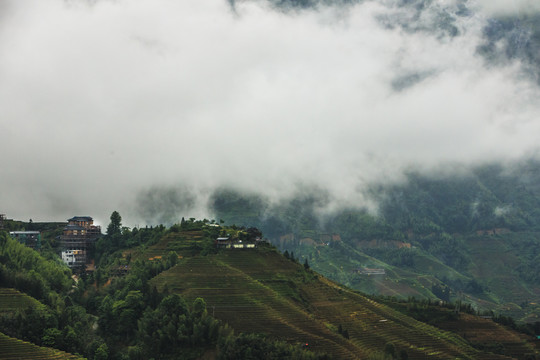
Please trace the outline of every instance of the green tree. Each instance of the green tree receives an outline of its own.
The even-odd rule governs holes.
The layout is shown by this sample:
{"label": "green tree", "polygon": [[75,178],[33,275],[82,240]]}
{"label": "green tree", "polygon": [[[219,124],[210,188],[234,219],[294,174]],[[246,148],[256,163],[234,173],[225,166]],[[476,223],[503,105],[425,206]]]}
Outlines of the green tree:
{"label": "green tree", "polygon": [[106,344],[102,344],[102,345],[98,347],[95,353],[94,360],[106,360],[109,358],[109,354],[108,347]]}
{"label": "green tree", "polygon": [[122,224],[121,223],[122,219],[120,215],[117,211],[113,211],[110,217],[110,221],[111,221],[107,228],[107,235],[111,236],[120,235],[121,233],[121,228]]}
{"label": "green tree", "polygon": [[170,251],[167,256],[167,265],[168,267],[172,267],[177,264],[178,258],[178,254],[174,251]]}
{"label": "green tree", "polygon": [[386,344],[385,347],[384,351],[385,353],[393,358],[395,355],[395,348],[394,344],[389,342],[389,343]]}
{"label": "green tree", "polygon": [[199,297],[195,299],[193,305],[193,312],[197,317],[201,317],[204,314],[206,314],[206,304],[205,300]]}

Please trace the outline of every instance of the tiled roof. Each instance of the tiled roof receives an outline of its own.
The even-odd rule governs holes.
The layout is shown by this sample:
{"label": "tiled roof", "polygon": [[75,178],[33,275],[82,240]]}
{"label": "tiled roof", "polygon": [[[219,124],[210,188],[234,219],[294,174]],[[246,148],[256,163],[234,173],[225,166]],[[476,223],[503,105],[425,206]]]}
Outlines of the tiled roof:
{"label": "tiled roof", "polygon": [[72,218],[67,220],[70,221],[92,221],[93,219],[92,217],[88,216],[75,216]]}

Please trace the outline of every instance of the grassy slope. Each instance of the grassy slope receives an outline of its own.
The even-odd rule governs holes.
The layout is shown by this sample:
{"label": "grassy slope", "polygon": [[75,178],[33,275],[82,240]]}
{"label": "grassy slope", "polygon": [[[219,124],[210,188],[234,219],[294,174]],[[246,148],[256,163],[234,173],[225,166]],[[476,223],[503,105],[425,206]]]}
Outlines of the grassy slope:
{"label": "grassy slope", "polygon": [[[190,256],[200,234],[195,233],[170,235],[137,256],[143,258],[166,255],[173,248],[183,257],[178,265],[154,278],[152,282],[162,289],[166,286],[170,291],[181,294],[189,299],[203,297],[207,303],[208,311],[231,325],[236,331],[259,332],[294,343],[308,343],[313,350],[328,353],[337,358],[360,358],[383,349],[388,342],[392,342],[398,350],[407,350],[411,359],[429,356],[440,359],[504,358],[490,354],[487,358],[468,345],[462,338],[413,319],[336,284],[309,271],[305,272],[302,266],[287,259],[271,249],[243,250],[230,250],[207,256]],[[336,332],[340,324],[350,335],[350,341]]]}
{"label": "grassy slope", "polygon": [[12,338],[0,332],[0,359],[7,360],[12,360],[29,359],[38,360],[42,359],[45,360],[68,359],[82,359],[82,357],[51,348],[37,346],[33,344],[14,338]]}

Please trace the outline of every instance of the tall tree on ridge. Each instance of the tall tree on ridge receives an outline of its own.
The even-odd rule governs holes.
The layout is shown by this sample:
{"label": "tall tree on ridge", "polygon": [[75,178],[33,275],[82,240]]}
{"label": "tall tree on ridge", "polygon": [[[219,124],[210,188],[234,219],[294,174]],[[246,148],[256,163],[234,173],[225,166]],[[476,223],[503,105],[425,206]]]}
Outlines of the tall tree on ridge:
{"label": "tall tree on ridge", "polygon": [[121,223],[122,219],[120,215],[117,211],[113,211],[110,217],[111,222],[110,223],[107,228],[107,235],[112,236],[121,234]]}

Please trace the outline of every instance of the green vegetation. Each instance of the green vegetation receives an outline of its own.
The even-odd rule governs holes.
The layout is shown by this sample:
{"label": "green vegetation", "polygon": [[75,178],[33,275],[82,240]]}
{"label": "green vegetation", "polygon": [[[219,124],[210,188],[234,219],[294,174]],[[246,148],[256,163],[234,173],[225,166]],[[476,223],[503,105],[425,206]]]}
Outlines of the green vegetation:
{"label": "green vegetation", "polygon": [[20,244],[14,240],[5,232],[0,232],[0,283],[7,287],[13,287],[51,306],[56,306],[57,294],[66,292],[72,287],[72,282],[69,269],[60,262],[49,261],[40,256],[39,253]]}
{"label": "green vegetation", "polygon": [[[163,226],[131,230],[121,226],[121,216],[115,211],[111,217],[110,233],[98,242],[95,251],[97,270],[88,274],[84,272],[73,282],[70,271],[57,257],[50,261],[12,239],[4,232],[0,232],[1,283],[13,287],[0,290],[0,330],[13,337],[35,344],[32,348],[48,347],[82,355],[91,359],[187,359],[198,358],[208,351],[214,352],[225,346],[229,355],[219,352],[224,359],[241,350],[241,344],[247,335],[239,334],[239,342],[232,328],[209,314],[204,298],[197,298],[189,302],[165,289],[159,293],[150,283],[151,279],[173,267],[183,258],[215,253],[214,239],[221,234],[249,242],[261,234],[255,229],[215,226],[212,221],[189,219],[167,229]],[[271,340],[260,342],[261,349],[290,354],[294,358],[316,358],[310,351]],[[55,349],[46,354],[61,354],[65,354]]]}
{"label": "green vegetation", "polygon": [[[100,240],[95,248],[96,270],[90,273],[82,272],[73,280],[69,269],[56,259],[49,260],[1,233],[0,258],[2,262],[4,278],[10,287],[0,291],[0,304],[5,304],[0,315],[0,331],[13,338],[51,349],[51,354],[63,351],[93,359],[180,359],[213,358],[217,359],[256,358],[274,359],[379,358],[418,359],[432,356],[441,359],[505,359],[492,351],[502,353],[493,342],[472,342],[456,334],[461,329],[449,331],[430,318],[436,312],[426,309],[431,324],[420,321],[423,309],[419,306],[409,314],[390,303],[385,304],[324,278],[311,269],[317,257],[298,256],[296,251],[286,252],[286,256],[264,241],[256,241],[263,236],[256,228],[218,225],[214,221],[189,219],[167,228],[163,226],[135,229],[122,228],[120,214],[110,217],[115,229]],[[344,242],[335,241],[332,245],[314,248],[345,258],[361,252]],[[215,239],[223,236],[245,242],[258,243],[256,248],[234,249],[217,249]],[[425,279],[423,292],[444,295],[449,289],[433,279]],[[397,269],[364,253],[363,261],[372,261],[375,266],[384,265],[389,274],[405,275]],[[536,354],[532,347],[524,345],[512,354]],[[434,258],[415,255],[411,270],[421,261],[428,263]],[[448,270],[440,269],[454,281],[466,281]],[[37,291],[27,285],[29,279],[35,282]],[[20,305],[13,305],[13,298],[20,298]],[[40,268],[40,278],[33,274]],[[406,250],[416,255],[415,249]]]}

